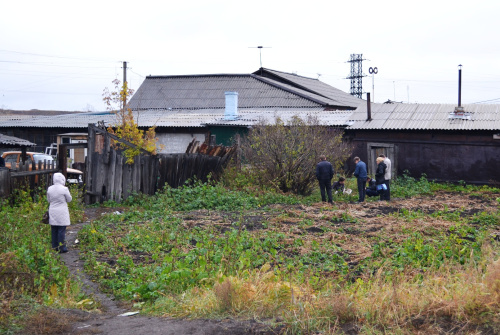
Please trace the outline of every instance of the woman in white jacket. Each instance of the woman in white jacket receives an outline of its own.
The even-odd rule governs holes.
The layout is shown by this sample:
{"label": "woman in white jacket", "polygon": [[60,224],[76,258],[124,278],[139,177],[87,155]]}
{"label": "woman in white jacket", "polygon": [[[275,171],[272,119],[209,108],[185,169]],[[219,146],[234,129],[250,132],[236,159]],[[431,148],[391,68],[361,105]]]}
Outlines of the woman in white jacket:
{"label": "woman in white jacket", "polygon": [[72,201],[72,197],[68,189],[65,185],[66,179],[62,173],[55,173],[53,176],[53,185],[48,188],[47,193],[47,199],[50,205],[49,208],[49,223],[51,227],[52,244],[52,248],[61,253],[66,253],[68,250],[65,244],[65,237],[66,227],[70,225],[70,217],[67,203]]}

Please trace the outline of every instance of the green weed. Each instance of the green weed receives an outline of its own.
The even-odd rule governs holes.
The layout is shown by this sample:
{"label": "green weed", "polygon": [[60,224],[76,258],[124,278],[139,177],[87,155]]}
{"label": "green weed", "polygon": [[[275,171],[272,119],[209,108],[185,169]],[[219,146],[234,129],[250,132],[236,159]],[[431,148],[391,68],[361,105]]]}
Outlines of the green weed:
{"label": "green weed", "polygon": [[432,187],[435,183],[428,181],[424,173],[419,179],[414,178],[409,175],[407,170],[403,175],[396,178],[391,182],[391,197],[396,198],[409,198],[420,194],[425,195],[429,195],[433,193]]}

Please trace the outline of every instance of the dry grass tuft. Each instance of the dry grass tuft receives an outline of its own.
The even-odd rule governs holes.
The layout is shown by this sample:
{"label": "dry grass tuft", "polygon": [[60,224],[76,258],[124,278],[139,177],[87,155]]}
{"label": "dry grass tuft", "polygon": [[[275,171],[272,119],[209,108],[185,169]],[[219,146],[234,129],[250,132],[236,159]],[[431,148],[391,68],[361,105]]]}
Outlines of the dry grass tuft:
{"label": "dry grass tuft", "polygon": [[345,294],[345,291],[340,293],[335,293],[331,295],[325,297],[324,301],[323,299],[325,315],[333,316],[333,318],[337,321],[341,323],[345,323],[353,321],[356,319],[356,315],[358,311],[356,306],[351,298]]}
{"label": "dry grass tuft", "polygon": [[72,314],[66,313],[60,310],[55,310],[47,308],[43,308],[24,321],[23,326],[23,333],[27,334],[38,335],[70,334],[72,329],[72,324],[80,319],[77,316]]}
{"label": "dry grass tuft", "polygon": [[167,314],[174,316],[197,317],[232,315],[254,318],[277,318],[284,319],[287,326],[285,333],[307,333],[322,332],[326,334],[337,333],[350,325],[356,325],[369,332],[380,333],[381,329],[392,329],[390,333],[407,334],[439,334],[448,332],[466,334],[492,333],[500,329],[500,260],[493,262],[491,256],[488,261],[482,265],[471,263],[465,266],[444,266],[438,270],[427,272],[423,278],[420,273],[410,272],[397,275],[388,279],[384,274],[385,269],[381,269],[376,275],[357,280],[355,283],[346,282],[329,291],[315,292],[306,284],[298,286],[284,280],[273,273],[267,264],[260,270],[245,273],[241,276],[227,277],[211,289],[193,289],[185,294]]}
{"label": "dry grass tuft", "polygon": [[220,284],[216,284],[214,287],[214,293],[219,303],[220,307],[222,311],[229,311],[232,307],[232,303],[233,297],[235,293],[235,289],[231,282],[229,278],[225,278],[227,279]]}
{"label": "dry grass tuft", "polygon": [[491,300],[497,302],[495,303],[500,304],[500,259],[494,262],[487,267],[487,273],[484,280],[487,287],[491,295]]}

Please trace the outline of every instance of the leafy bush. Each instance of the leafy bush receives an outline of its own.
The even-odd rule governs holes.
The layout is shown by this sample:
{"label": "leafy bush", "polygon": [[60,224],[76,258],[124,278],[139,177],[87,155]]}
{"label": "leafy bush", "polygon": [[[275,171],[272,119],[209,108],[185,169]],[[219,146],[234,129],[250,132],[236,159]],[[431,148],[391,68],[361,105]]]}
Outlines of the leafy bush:
{"label": "leafy bush", "polygon": [[286,123],[277,117],[272,125],[261,123],[253,127],[243,142],[242,146],[245,159],[249,164],[256,180],[262,185],[271,185],[284,192],[291,192],[302,195],[310,195],[316,181],[315,168],[320,155],[325,154],[337,170],[342,166],[346,159],[351,153],[351,145],[343,141],[341,131],[337,129],[332,129],[320,124],[317,118],[310,116],[303,120],[297,114]]}

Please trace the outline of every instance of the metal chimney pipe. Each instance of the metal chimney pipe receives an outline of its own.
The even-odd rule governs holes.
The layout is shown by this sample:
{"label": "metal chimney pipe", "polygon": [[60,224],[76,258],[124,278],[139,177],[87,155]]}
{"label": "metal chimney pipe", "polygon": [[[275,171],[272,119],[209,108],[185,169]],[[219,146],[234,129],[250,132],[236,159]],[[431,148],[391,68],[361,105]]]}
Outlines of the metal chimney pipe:
{"label": "metal chimney pipe", "polygon": [[371,93],[367,92],[367,121],[371,121],[372,120],[371,113],[371,109],[370,94]]}
{"label": "metal chimney pipe", "polygon": [[459,78],[458,95],[458,107],[461,107],[461,84],[462,80],[461,75],[462,70],[462,66],[461,64],[457,67],[459,67]]}
{"label": "metal chimney pipe", "polygon": [[236,120],[238,117],[238,111],[237,113],[238,105],[238,92],[225,92],[225,110],[224,119],[227,120]]}

